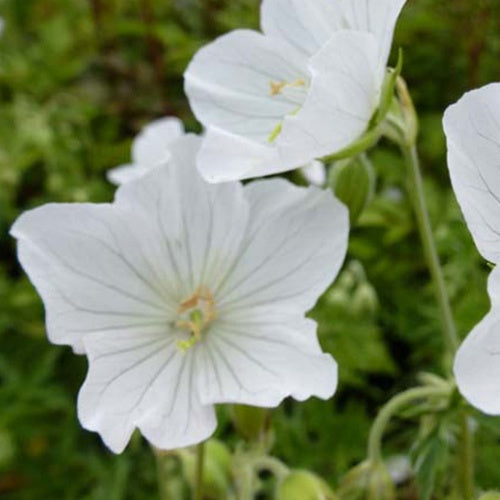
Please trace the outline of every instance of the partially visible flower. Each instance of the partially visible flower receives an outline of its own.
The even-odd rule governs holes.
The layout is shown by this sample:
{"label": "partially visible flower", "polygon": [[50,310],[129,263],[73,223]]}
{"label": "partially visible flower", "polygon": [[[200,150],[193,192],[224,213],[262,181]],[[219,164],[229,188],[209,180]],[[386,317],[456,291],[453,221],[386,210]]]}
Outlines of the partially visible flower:
{"label": "partially visible flower", "polygon": [[327,172],[325,167],[323,163],[319,161],[313,161],[308,165],[302,168],[302,173],[304,177],[310,184],[318,186],[325,186],[327,179]]}
{"label": "partially visible flower", "polygon": [[2,35],[5,27],[5,23],[3,18],[0,17],[0,36]]}
{"label": "partially visible flower", "polygon": [[173,143],[184,135],[184,128],[181,120],[173,117],[168,117],[156,120],[147,125],[134,140],[132,147],[132,163],[115,168],[108,172],[108,180],[116,185],[120,185],[143,175],[150,169],[154,167],[167,162],[170,156],[169,149]]}
{"label": "partially visible flower", "polygon": [[249,178],[286,171],[308,164],[312,160],[337,152],[349,146],[365,132],[379,104],[395,23],[405,0],[264,0],[261,9],[261,25],[263,34],[249,30],[236,30],[222,37],[197,52],[185,73],[185,89],[195,114],[208,131],[198,159],[198,165],[203,177],[212,182]]}
{"label": "partially visible flower", "polygon": [[[448,143],[448,163],[453,187],[467,223],[478,249],[485,259],[495,264],[500,264],[500,84],[496,83],[468,93],[445,112],[444,125]],[[473,330],[465,340],[456,356],[455,371],[458,386],[463,395],[472,404],[486,413],[500,415],[500,270],[497,266],[489,277],[488,291],[491,301],[491,311]]]}
{"label": "partially visible flower", "polygon": [[348,213],[328,190],[299,188],[282,179],[254,182],[244,187],[239,183],[209,185],[199,177],[194,164],[200,139],[188,135],[170,148],[171,161],[118,188],[114,204],[50,204],[21,215],[10,232],[18,241],[18,257],[45,303],[48,338],[54,343],[71,345],[76,352],[88,355],[89,371],[78,398],[78,417],[85,428],[99,432],[107,446],[117,453],[124,449],[135,427],[159,450],[183,447],[205,440],[216,428],[214,404],[227,403],[274,407],[289,395],[301,401],[313,395],[323,398],[331,397],[337,385],[337,367],[332,357],[321,351],[314,322],[304,316],[337,274],[345,256],[348,232]]}

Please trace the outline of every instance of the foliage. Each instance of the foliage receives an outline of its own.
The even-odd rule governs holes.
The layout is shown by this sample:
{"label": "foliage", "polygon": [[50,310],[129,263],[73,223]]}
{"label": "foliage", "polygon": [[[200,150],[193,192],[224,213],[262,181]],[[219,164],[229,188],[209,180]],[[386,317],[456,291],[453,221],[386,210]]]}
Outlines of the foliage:
{"label": "foliage", "polygon": [[[131,139],[141,126],[156,117],[172,113],[183,119],[190,130],[199,130],[182,93],[182,73],[196,49],[213,37],[235,27],[257,27],[258,2],[254,0],[93,0],[74,2],[63,0],[0,0],[0,13],[7,25],[0,43],[0,342],[0,494],[4,498],[116,499],[153,498],[157,491],[154,460],[146,444],[137,436],[123,456],[115,457],[105,450],[98,437],[81,429],[75,414],[75,398],[86,371],[85,360],[46,342],[40,300],[19,269],[8,229],[19,212],[45,202],[110,201],[114,189],[105,181],[106,170],[128,160]],[[334,354],[340,366],[340,390],[332,401],[313,400],[300,405],[288,400],[272,416],[275,455],[294,468],[313,470],[334,486],[349,469],[364,459],[369,428],[377,409],[395,393],[414,384],[420,371],[442,372],[442,346],[438,316],[409,201],[405,194],[405,169],[396,151],[385,143],[371,155],[376,175],[376,193],[353,229],[348,260],[340,280],[324,295],[311,315],[319,321],[322,345]],[[395,47],[402,46],[406,57],[403,71],[421,113],[421,144],[431,216],[460,333],[464,336],[488,309],[485,280],[488,269],[477,254],[453,196],[447,176],[444,141],[440,120],[444,108],[468,88],[497,79],[500,50],[500,7],[495,0],[480,1],[412,0],[404,11],[396,36]],[[483,490],[499,487],[500,421],[473,414],[483,424],[477,434],[478,481]],[[443,446],[455,424],[444,419],[423,435],[412,453],[417,463],[417,478],[421,483],[433,461],[442,462]],[[410,454],[410,443],[419,432],[416,419],[402,419],[392,427],[386,443],[386,454]],[[439,468],[436,476],[424,482],[422,498],[430,498],[429,487],[437,499],[450,494],[450,477]],[[236,437],[228,417],[222,419],[217,433],[232,443]],[[416,482],[400,488],[400,498],[415,498]]]}

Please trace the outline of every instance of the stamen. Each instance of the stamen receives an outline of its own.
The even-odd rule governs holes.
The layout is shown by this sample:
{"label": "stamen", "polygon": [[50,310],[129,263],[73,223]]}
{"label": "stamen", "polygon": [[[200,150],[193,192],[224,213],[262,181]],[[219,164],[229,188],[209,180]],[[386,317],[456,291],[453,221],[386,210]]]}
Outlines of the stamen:
{"label": "stamen", "polygon": [[202,333],[211,322],[215,320],[217,316],[213,297],[208,287],[200,286],[193,295],[184,301],[179,305],[178,312],[182,314],[188,313],[187,317],[176,322],[175,326],[180,329],[186,330],[191,334],[191,338],[185,341],[179,341],[177,344],[180,349],[186,352],[197,343],[202,340]]}
{"label": "stamen", "polygon": [[272,81],[270,83],[270,95],[273,96],[280,95],[286,87],[292,88],[303,87],[307,85],[304,79],[300,78],[290,83],[283,81],[278,82]]}

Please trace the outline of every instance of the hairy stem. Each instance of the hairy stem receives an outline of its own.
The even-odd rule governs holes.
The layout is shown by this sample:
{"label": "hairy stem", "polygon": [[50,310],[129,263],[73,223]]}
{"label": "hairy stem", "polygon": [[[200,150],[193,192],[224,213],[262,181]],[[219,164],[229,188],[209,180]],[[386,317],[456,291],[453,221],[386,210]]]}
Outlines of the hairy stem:
{"label": "hairy stem", "polygon": [[378,462],[382,460],[382,442],[384,433],[391,419],[411,403],[417,400],[432,397],[440,396],[444,397],[450,394],[450,387],[420,387],[410,389],[397,395],[386,404],[379,412],[371,428],[370,433],[368,447],[368,459],[373,462]]}
{"label": "hairy stem", "polygon": [[402,150],[409,169],[410,193],[413,202],[419,230],[427,262],[433,281],[441,318],[445,340],[450,359],[456,351],[459,345],[459,339],[456,331],[449,299],[445,284],[441,266],[437,252],[425,198],[418,154],[415,146],[403,146]]}

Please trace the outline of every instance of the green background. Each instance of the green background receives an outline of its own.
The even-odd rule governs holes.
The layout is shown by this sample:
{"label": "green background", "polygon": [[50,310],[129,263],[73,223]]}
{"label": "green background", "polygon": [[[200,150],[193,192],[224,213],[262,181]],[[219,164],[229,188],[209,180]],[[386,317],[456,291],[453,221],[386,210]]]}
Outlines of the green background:
{"label": "green background", "polygon": [[[147,444],[137,437],[122,456],[114,456],[105,449],[97,436],[80,428],[75,413],[76,395],[85,375],[86,361],[65,348],[51,346],[45,339],[42,304],[16,262],[15,245],[8,235],[9,228],[21,211],[48,202],[111,201],[114,189],[105,179],[106,170],[129,160],[131,139],[147,121],[169,114],[181,117],[189,130],[199,131],[182,91],[182,74],[194,51],[218,35],[237,27],[258,27],[258,1],[249,0],[0,0],[0,14],[7,24],[0,42],[0,498],[13,499],[125,499],[156,498],[155,464]],[[377,173],[377,195],[354,228],[344,273],[311,314],[320,321],[321,344],[334,354],[340,366],[340,388],[332,401],[286,402],[272,416],[275,439],[273,453],[292,467],[311,468],[335,486],[346,471],[364,458],[368,430],[378,408],[394,394],[417,383],[421,371],[441,373],[443,345],[436,308],[411,209],[404,192],[405,168],[395,149],[384,143],[371,154]],[[449,185],[441,120],[443,110],[466,90],[500,79],[500,4],[495,0],[409,0],[398,25],[394,46],[404,48],[404,72],[421,118],[420,146],[431,216],[460,335],[464,336],[488,309],[485,281],[489,268],[477,255]],[[444,414],[430,423],[411,415],[392,424],[386,442],[386,455],[407,454],[417,462],[417,476],[398,490],[400,499],[424,498],[426,490],[434,490],[435,499],[453,497],[456,425],[453,415]],[[483,489],[500,487],[500,420],[470,413],[477,424],[477,482]],[[222,409],[217,436],[231,444],[237,440],[230,420]]]}

